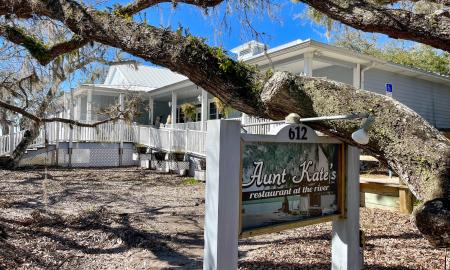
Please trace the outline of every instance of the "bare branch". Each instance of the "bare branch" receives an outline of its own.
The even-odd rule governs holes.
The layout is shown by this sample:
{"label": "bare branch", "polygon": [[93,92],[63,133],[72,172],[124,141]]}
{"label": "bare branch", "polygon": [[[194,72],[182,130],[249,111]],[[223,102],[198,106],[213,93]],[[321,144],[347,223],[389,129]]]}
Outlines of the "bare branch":
{"label": "bare branch", "polygon": [[49,122],[60,122],[65,123],[76,126],[85,127],[95,127],[108,122],[115,121],[116,121],[123,118],[123,114],[124,113],[120,112],[115,116],[104,120],[89,124],[69,119],[56,117],[54,118],[41,118],[29,112],[28,112],[22,108],[15,106],[4,101],[0,100],[0,107],[2,107],[13,112],[18,113],[27,118],[38,123]]}
{"label": "bare branch", "polygon": [[7,102],[0,100],[0,107],[2,107],[13,112],[18,113],[34,121],[39,122],[41,121],[41,119],[33,114],[28,112],[24,109],[13,105]]}
{"label": "bare branch", "polygon": [[120,114],[120,115],[106,119],[106,120],[99,121],[91,124],[81,122],[74,120],[63,118],[56,117],[54,118],[48,118],[42,119],[42,122],[59,122],[69,124],[74,126],[87,127],[96,127],[102,124],[110,122],[120,120],[118,119],[122,119],[122,114]]}
{"label": "bare branch", "polygon": [[117,9],[115,13],[117,14],[130,16],[155,5],[162,3],[174,3],[172,4],[182,3],[194,5],[205,8],[208,7],[212,7],[216,6],[224,0],[137,0],[128,5],[121,8]]}

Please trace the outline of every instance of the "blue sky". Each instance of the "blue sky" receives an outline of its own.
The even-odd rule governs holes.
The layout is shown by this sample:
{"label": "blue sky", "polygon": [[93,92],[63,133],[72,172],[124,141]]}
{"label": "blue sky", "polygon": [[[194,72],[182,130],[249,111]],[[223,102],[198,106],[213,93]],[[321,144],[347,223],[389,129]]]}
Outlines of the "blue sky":
{"label": "blue sky", "polygon": [[[203,10],[191,5],[180,4],[174,9],[170,3],[164,3],[146,10],[133,19],[140,21],[144,15],[149,24],[156,26],[169,27],[175,30],[181,25],[192,34],[199,37],[206,38],[208,45],[221,46],[229,51],[231,49],[243,43],[255,38],[247,31],[243,27],[236,11],[231,14],[226,16],[228,24],[226,28],[220,21],[224,14],[225,6],[224,2],[218,7],[209,10],[209,15],[205,15]],[[248,16],[254,29],[260,33],[266,33],[258,40],[265,43],[271,48],[297,39],[305,40],[309,38],[324,42],[328,42],[325,36],[325,29],[314,24],[309,20],[298,15],[304,13],[305,9],[305,5],[300,3],[293,3],[288,0],[271,0],[276,6],[272,12],[274,16],[269,16],[268,12],[259,12]],[[115,2],[124,5],[133,0],[120,0],[118,1],[109,1],[104,5],[95,7],[101,9],[112,8]],[[75,82],[69,83],[65,82],[61,87],[66,91],[78,83]],[[76,74],[74,78],[83,80],[83,75]],[[144,61],[144,64],[150,65],[152,64]],[[217,34],[219,30],[222,34]]]}
{"label": "blue sky", "polygon": [[[243,28],[237,14],[235,13],[227,17],[229,24],[227,30],[218,22],[224,13],[225,5],[223,4],[211,11],[209,17],[200,9],[191,5],[179,4],[174,10],[171,4],[162,4],[157,7],[146,10],[146,17],[149,23],[156,26],[170,27],[175,30],[180,25],[188,29],[194,35],[206,38],[209,45],[222,46],[228,50],[253,38]],[[285,0],[274,1],[278,6],[274,12],[276,19],[272,19],[267,13],[256,15],[252,14],[249,16],[252,21],[252,26],[259,32],[267,34],[260,40],[272,47],[297,39],[306,39],[311,38],[317,40],[327,42],[324,29],[313,25],[309,20],[298,18],[298,14],[304,13],[305,8],[304,4],[296,3],[295,4]],[[222,30],[222,34],[217,36],[217,29]]]}

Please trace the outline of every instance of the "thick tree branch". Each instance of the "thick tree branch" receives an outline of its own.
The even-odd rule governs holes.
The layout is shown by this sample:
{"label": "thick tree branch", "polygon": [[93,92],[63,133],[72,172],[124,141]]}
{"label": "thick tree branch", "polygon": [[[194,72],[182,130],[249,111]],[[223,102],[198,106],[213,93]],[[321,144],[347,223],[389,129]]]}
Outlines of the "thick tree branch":
{"label": "thick tree branch", "polygon": [[178,3],[182,3],[194,5],[205,8],[208,7],[214,7],[224,1],[222,0],[137,0],[127,5],[116,10],[116,14],[125,15],[132,15],[137,13],[148,8],[161,3],[173,3],[174,5]]}
{"label": "thick tree branch", "polygon": [[[428,0],[428,2],[437,4],[441,4],[446,6],[450,6],[450,0]],[[378,0],[377,3],[380,4],[395,4],[403,1],[401,0]],[[423,0],[408,0],[411,2],[420,2]]]}
{"label": "thick tree branch", "polygon": [[50,47],[50,48],[41,41],[36,37],[31,34],[26,32],[24,29],[3,24],[4,25],[0,25],[0,35],[2,36],[11,42],[22,46],[26,48],[33,57],[42,65],[47,65],[50,61],[59,56],[82,47],[87,44],[88,41],[76,35],[72,39],[54,45]]}
{"label": "thick tree branch", "polygon": [[382,33],[397,39],[404,39],[416,41],[422,43],[450,52],[450,15],[448,10],[441,10],[433,14],[418,14],[405,10],[384,7],[365,0],[352,0],[348,1],[330,0],[298,0],[309,5],[333,19],[355,28],[368,32],[373,32]]}

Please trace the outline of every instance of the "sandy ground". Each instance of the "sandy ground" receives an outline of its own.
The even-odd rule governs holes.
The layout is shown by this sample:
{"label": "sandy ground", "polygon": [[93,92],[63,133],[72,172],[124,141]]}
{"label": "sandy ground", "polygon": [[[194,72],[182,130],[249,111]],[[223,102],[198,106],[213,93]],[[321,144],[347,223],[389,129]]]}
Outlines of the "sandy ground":
{"label": "sandy ground", "polygon": [[[193,184],[189,179],[132,168],[122,169],[82,169],[72,170],[50,169],[46,180],[44,170],[0,171],[0,269],[201,269],[203,248],[204,183]],[[361,208],[361,225],[366,234],[365,269],[444,269],[445,251],[431,248],[410,223],[408,216],[387,211]],[[320,224],[253,238],[240,241],[239,254],[239,269],[330,269],[331,224]],[[450,259],[447,257],[447,269],[450,269]]]}

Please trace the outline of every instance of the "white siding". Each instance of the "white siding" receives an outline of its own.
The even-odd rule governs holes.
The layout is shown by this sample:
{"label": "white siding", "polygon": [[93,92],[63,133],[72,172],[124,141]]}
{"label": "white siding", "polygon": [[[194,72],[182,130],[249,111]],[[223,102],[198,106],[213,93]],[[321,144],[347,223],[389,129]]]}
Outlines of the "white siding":
{"label": "white siding", "polygon": [[434,103],[436,118],[436,127],[441,128],[450,129],[450,86],[435,83],[433,84],[434,98]]}
{"label": "white siding", "polygon": [[316,77],[326,77],[327,79],[345,83],[348,84],[353,85],[353,71],[352,69],[340,66],[331,66],[327,67],[313,70],[313,76]]}
{"label": "white siding", "polygon": [[385,94],[385,83],[393,83],[393,98],[399,101],[414,110],[432,124],[438,128],[450,128],[450,86],[443,85],[416,78],[403,75],[375,69],[371,69],[365,72],[365,89],[376,92],[381,94]]}
{"label": "white siding", "polygon": [[80,120],[86,120],[87,104],[87,96],[82,96],[81,99],[81,113],[79,121]]}

